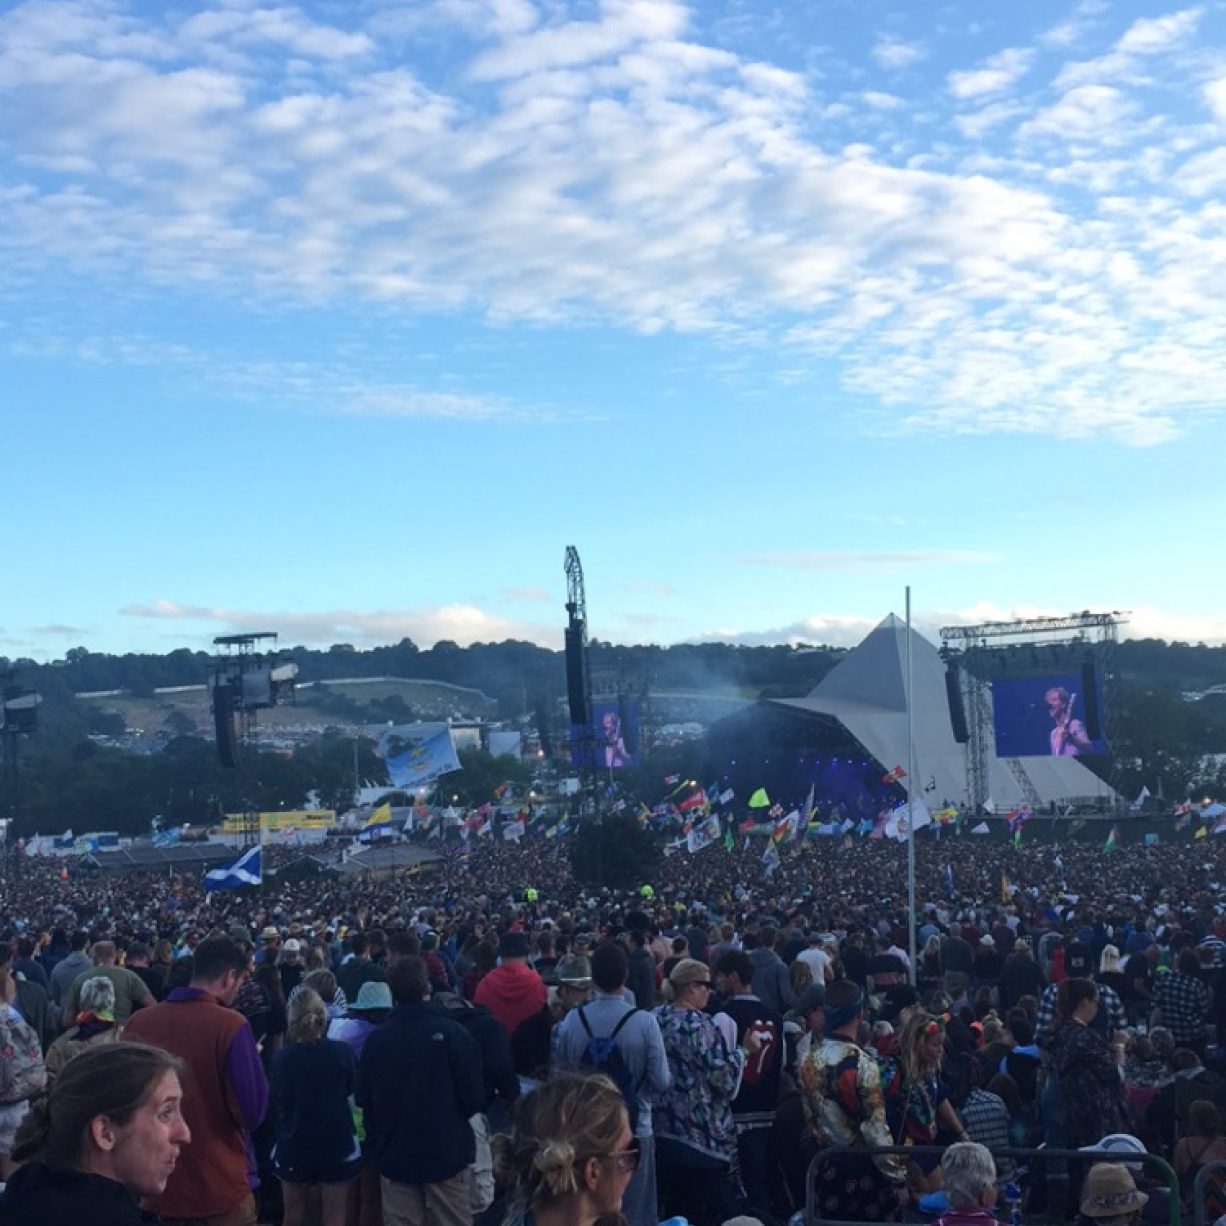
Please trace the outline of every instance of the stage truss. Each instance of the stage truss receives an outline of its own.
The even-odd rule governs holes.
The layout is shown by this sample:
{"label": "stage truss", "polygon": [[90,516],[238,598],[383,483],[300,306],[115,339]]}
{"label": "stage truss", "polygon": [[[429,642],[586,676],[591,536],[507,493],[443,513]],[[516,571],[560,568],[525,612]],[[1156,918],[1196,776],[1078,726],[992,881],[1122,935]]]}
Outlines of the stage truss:
{"label": "stage truss", "polygon": [[[957,669],[968,734],[966,749],[967,795],[977,812],[989,798],[989,766],[995,750],[990,684],[993,678],[1008,673],[1066,667],[1072,658],[1093,663],[1101,687],[1105,737],[1109,746],[1114,743],[1117,730],[1116,705],[1113,701],[1115,654],[1120,626],[1127,623],[1128,615],[1122,612],[1098,613],[1085,612],[1059,617],[1047,617],[944,627],[940,630],[942,660]],[[1002,759],[1031,805],[1037,806],[1040,798],[1020,758]]]}

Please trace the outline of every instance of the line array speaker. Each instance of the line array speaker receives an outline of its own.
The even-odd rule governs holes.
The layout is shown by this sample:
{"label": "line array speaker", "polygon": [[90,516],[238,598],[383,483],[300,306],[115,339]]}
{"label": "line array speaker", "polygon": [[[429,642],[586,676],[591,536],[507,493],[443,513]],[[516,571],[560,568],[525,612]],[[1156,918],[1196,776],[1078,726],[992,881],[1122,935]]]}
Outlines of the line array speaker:
{"label": "line array speaker", "polygon": [[958,667],[951,662],[946,668],[945,677],[946,694],[951,726],[955,741],[959,744],[966,744],[969,740],[969,733],[963,701]]}

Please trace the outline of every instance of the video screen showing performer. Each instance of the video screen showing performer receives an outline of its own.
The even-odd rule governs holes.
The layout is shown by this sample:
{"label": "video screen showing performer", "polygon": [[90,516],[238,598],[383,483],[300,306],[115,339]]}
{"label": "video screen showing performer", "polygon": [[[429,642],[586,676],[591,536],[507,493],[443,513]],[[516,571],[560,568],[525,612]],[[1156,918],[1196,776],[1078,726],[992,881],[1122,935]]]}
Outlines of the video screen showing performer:
{"label": "video screen showing performer", "polygon": [[[1085,694],[1081,692],[1081,678],[1075,674],[1056,676],[1016,678],[998,678],[992,682],[993,713],[997,756],[1002,757],[1052,756],[1059,757],[1082,757],[1106,753],[1106,744],[1102,738],[1092,738],[1087,730]],[[1101,696],[1095,695],[1096,704],[1101,713]]]}

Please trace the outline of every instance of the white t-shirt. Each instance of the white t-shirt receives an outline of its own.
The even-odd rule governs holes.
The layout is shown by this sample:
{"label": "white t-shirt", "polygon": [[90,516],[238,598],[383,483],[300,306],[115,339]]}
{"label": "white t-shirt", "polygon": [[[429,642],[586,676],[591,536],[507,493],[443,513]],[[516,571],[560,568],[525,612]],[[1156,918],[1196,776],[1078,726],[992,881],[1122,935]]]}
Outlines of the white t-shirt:
{"label": "white t-shirt", "polygon": [[821,948],[806,948],[798,953],[796,959],[809,967],[813,975],[813,980],[816,985],[824,985],[827,981],[827,968],[830,964],[830,958]]}

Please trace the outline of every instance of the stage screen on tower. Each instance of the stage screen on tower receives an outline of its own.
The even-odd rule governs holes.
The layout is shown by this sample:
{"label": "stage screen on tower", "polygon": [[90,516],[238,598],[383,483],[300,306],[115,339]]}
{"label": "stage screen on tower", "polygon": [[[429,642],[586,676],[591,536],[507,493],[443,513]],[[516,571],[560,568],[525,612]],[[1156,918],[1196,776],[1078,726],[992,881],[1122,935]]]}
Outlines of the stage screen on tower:
{"label": "stage screen on tower", "polygon": [[[633,699],[617,700],[597,700],[592,703],[592,723],[589,742],[592,754],[590,765],[597,770],[614,770],[638,765],[640,760],[639,704]],[[577,726],[571,726],[572,764],[582,767],[584,730]]]}
{"label": "stage screen on tower", "polygon": [[[1007,758],[1037,756],[1086,757],[1105,753],[1107,746],[1102,737],[1091,737],[1087,725],[1094,726],[1097,721],[1087,719],[1087,696],[1083,689],[1083,673],[1070,672],[1063,674],[995,679],[991,682],[996,752],[998,757]],[[1090,697],[1101,720],[1102,708],[1100,690]]]}

